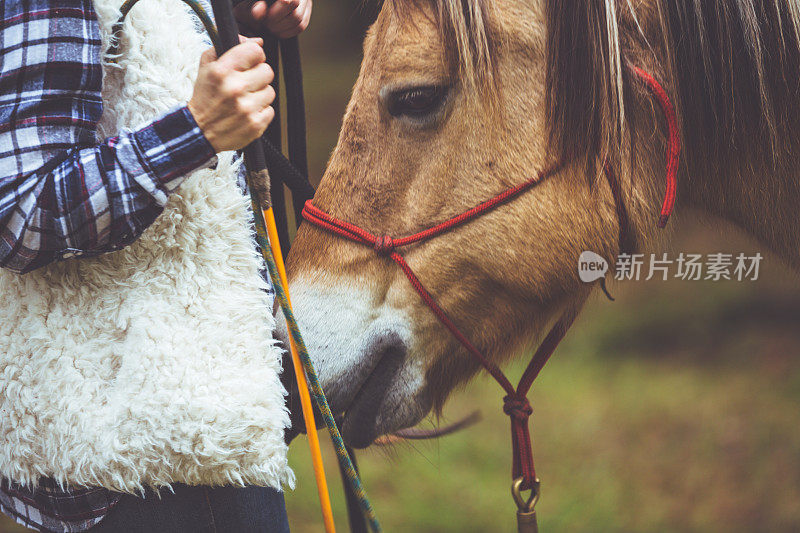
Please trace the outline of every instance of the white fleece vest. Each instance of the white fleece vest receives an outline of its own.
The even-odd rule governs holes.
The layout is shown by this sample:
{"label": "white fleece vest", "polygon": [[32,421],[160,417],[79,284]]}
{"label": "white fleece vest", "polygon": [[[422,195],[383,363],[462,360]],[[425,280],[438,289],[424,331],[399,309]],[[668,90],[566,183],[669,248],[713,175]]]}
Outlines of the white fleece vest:
{"label": "white fleece vest", "polygon": [[[230,153],[220,155],[217,169],[194,172],[171,197],[163,214],[135,243],[123,250],[92,259],[70,259],[22,276],[0,271],[0,475],[27,485],[46,475],[66,483],[136,492],[147,486],[162,486],[175,482],[190,484],[250,484],[277,487],[294,481],[287,463],[283,432],[289,421],[279,376],[281,349],[271,340],[274,322],[251,238],[249,203],[235,184],[235,165]],[[207,48],[184,4],[178,0],[141,0],[126,18],[118,66],[104,65],[104,107],[100,136],[114,135],[123,128],[138,128],[190,98],[201,52]],[[122,0],[94,0],[106,45]]]}

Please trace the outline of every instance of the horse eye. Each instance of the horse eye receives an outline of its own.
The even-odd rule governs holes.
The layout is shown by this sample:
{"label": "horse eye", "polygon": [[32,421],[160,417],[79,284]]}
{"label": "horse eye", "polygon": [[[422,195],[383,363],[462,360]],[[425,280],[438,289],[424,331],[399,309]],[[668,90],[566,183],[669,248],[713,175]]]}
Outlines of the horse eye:
{"label": "horse eye", "polygon": [[405,116],[413,118],[423,118],[437,110],[442,103],[447,92],[446,87],[436,86],[426,86],[422,87],[417,87],[395,91],[390,95],[388,103],[388,110],[391,115],[395,117]]}

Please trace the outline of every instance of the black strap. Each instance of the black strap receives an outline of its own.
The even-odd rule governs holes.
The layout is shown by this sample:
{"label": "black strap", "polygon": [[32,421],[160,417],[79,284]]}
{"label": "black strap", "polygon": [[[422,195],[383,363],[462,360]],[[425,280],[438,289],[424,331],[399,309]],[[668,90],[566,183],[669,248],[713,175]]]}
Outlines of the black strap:
{"label": "black strap", "polygon": [[[290,246],[286,208],[283,186],[288,187],[291,192],[296,226],[302,221],[301,213],[305,202],[313,197],[315,191],[308,178],[305,108],[300,52],[297,37],[280,41],[272,35],[263,35],[266,59],[276,74],[272,85],[275,90],[275,118],[262,138],[263,150],[270,176],[273,209],[283,252],[287,253]],[[367,523],[358,500],[340,464],[340,469],[347,505],[348,519],[351,533],[367,533]],[[279,73],[282,69],[286,90],[287,140],[289,159],[282,152],[281,118],[279,111]],[[356,470],[358,469],[354,450],[348,447],[347,451]]]}
{"label": "black strap", "polygon": [[[267,61],[273,68],[275,75],[272,85],[275,91],[276,97],[273,107],[275,111],[275,118],[262,138],[267,166],[269,170],[272,196],[272,204],[282,251],[287,254],[290,246],[289,231],[289,222],[286,210],[285,186],[291,191],[295,228],[302,221],[301,212],[306,201],[312,198],[315,192],[308,179],[307,147],[306,136],[305,107],[298,37],[280,40],[270,34],[262,35],[264,42],[264,49]],[[286,111],[288,160],[281,151],[282,141],[280,102],[280,75],[282,71],[286,91]]]}
{"label": "black strap", "polygon": [[313,197],[313,190],[308,180],[308,173],[305,108],[301,62],[298,38],[281,41],[280,46],[283,66],[284,82],[286,87],[287,133],[289,160],[299,174],[296,186],[292,187],[288,180],[288,174],[286,183],[292,191],[292,196],[296,225],[302,220],[301,213],[305,202]]}
{"label": "black strap", "polygon": [[[346,499],[348,520],[351,533],[368,533],[366,520],[363,514],[362,509],[357,497],[353,491],[352,485],[348,482],[345,471],[343,469],[341,463],[339,463],[340,472]],[[354,450],[346,445],[346,450],[350,457],[354,468],[358,474],[358,467],[355,455]]]}

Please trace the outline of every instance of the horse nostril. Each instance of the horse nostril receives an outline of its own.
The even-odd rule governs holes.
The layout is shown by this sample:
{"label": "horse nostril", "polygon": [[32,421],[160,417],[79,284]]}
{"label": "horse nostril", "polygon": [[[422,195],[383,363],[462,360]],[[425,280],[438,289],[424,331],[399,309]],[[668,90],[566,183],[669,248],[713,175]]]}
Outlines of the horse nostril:
{"label": "horse nostril", "polygon": [[370,360],[374,362],[373,373],[378,370],[378,366],[388,365],[394,367],[399,368],[405,358],[407,351],[406,344],[397,332],[386,332],[375,336],[371,346],[367,352]]}
{"label": "horse nostril", "polygon": [[371,444],[378,435],[379,427],[379,420],[383,414],[385,400],[393,391],[397,377],[400,373],[407,353],[407,345],[398,333],[390,331],[375,334],[367,344],[364,354],[367,365],[363,369],[364,374],[357,377],[353,382],[358,384],[352,400],[346,411],[343,426],[343,433],[348,443],[355,448],[362,448]]}

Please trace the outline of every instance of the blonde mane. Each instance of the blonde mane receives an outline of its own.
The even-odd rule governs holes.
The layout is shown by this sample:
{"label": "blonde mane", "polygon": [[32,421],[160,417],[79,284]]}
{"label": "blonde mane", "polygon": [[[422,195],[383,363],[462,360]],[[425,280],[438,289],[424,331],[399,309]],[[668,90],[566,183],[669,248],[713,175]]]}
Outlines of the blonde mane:
{"label": "blonde mane", "polygon": [[[698,2],[694,0],[546,0],[547,36],[547,115],[551,148],[556,155],[566,159],[593,158],[618,145],[625,130],[625,103],[630,80],[624,66],[627,61],[637,62],[644,55],[657,64],[649,66],[664,76],[682,120],[682,133],[686,146],[702,145],[718,158],[735,153],[769,157],[798,135],[797,121],[800,114],[800,0],[725,0],[718,2]],[[493,9],[490,0],[388,0],[396,14],[407,15],[425,1],[433,8],[445,47],[460,77],[470,86],[485,86],[492,81],[496,40],[492,27]]]}

